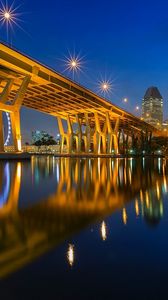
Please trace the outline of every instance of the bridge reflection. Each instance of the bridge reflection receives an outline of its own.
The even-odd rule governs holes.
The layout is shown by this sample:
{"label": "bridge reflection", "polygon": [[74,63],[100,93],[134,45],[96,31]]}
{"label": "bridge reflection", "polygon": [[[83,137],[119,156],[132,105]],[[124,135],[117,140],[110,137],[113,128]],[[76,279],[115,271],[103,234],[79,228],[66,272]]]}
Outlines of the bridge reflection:
{"label": "bridge reflection", "polygon": [[[49,157],[47,158],[33,157],[31,165],[31,171],[26,163],[22,163],[0,164],[0,171],[1,184],[0,197],[0,274],[1,278],[6,275],[31,261],[68,238],[74,233],[95,221],[100,219],[100,234],[103,241],[108,240],[107,226],[103,219],[117,210],[121,210],[121,220],[124,225],[129,224],[129,214],[127,210],[127,203],[134,199],[135,217],[143,216],[148,225],[156,225],[160,220],[163,214],[163,196],[167,191],[167,186],[168,182],[166,176],[168,167],[165,160],[104,159],[71,159],[65,158],[57,159]],[[33,189],[38,188],[39,194],[39,202],[30,201],[34,194],[27,195],[25,187],[30,175]],[[68,260],[71,266],[74,261],[74,245],[69,245],[67,256]],[[42,195],[51,179],[54,180],[52,188],[56,192],[48,192],[47,197]],[[24,200],[24,206],[21,205]]]}

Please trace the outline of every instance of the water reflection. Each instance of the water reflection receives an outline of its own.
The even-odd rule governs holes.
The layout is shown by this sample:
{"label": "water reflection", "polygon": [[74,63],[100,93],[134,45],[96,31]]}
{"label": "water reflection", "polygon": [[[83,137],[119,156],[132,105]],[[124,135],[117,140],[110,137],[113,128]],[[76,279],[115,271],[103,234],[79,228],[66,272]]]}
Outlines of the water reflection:
{"label": "water reflection", "polygon": [[101,236],[103,241],[105,241],[107,238],[107,229],[105,221],[104,220],[101,224]]}
{"label": "water reflection", "polygon": [[74,263],[74,255],[75,257],[74,249],[74,245],[70,244],[69,243],[67,254],[67,259],[70,266],[72,267]]}
{"label": "water reflection", "polygon": [[[168,168],[166,160],[150,160],[118,159],[72,159],[64,158],[58,159],[50,157],[34,157],[30,163],[0,163],[0,271],[1,277],[15,270],[19,267],[26,264],[63,241],[69,239],[72,234],[89,224],[99,219],[103,220],[106,216],[111,214],[118,210],[121,210],[121,220],[125,226],[129,224],[129,214],[127,208],[129,202],[134,201],[134,215],[138,220],[141,216],[149,226],[157,225],[161,219],[164,211],[163,196],[167,191],[167,172]],[[69,244],[67,252],[67,257],[68,263],[72,266],[74,262],[74,245]],[[107,225],[104,220],[100,225],[100,236],[104,242],[107,238]]]}

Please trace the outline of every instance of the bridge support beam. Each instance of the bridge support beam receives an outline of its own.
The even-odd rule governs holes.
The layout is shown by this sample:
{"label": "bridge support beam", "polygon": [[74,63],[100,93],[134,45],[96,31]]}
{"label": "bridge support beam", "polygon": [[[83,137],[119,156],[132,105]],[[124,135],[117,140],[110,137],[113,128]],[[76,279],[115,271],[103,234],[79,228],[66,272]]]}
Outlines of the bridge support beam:
{"label": "bridge support beam", "polygon": [[112,151],[114,148],[114,153],[117,154],[118,154],[118,139],[119,121],[119,117],[116,121],[114,129],[112,128],[109,114],[107,111],[106,116],[106,117],[103,128],[101,128],[100,121],[99,117],[97,113],[94,114],[95,118],[95,132],[93,137],[94,145],[94,152],[99,154],[102,153],[106,154],[105,153],[109,154],[113,152]]}
{"label": "bridge support beam", "polygon": [[78,129],[77,130],[77,134],[75,135],[76,137],[76,149],[77,153],[81,153],[82,143],[82,131],[81,124],[79,118],[78,114],[77,116],[76,114],[76,121]]}
{"label": "bridge support beam", "polygon": [[16,111],[10,114],[11,119],[12,133],[13,137],[13,141],[14,147],[16,152],[20,152],[22,150],[21,141],[21,134],[20,117],[20,111],[18,111],[20,110]]}
{"label": "bridge support beam", "polygon": [[[107,124],[105,121],[104,125],[103,130],[101,129],[100,122],[99,118],[98,113],[94,113],[95,121],[95,131],[93,139],[94,141],[94,152],[98,154],[102,153],[106,153],[106,138]],[[102,150],[101,148],[102,145]]]}
{"label": "bridge support beam", "polygon": [[71,121],[69,116],[68,115],[67,122],[67,133],[65,133],[62,121],[63,120],[59,117],[57,117],[58,125],[61,138],[60,148],[61,153],[63,153],[64,149],[64,145],[66,142],[67,148],[68,153],[71,153],[72,151],[73,137],[73,133]]}
{"label": "bridge support beam", "polygon": [[84,131],[83,136],[85,151],[87,153],[89,153],[91,142],[91,130],[89,122],[88,114],[85,113],[84,115],[86,127],[85,133]]}
{"label": "bridge support beam", "polygon": [[[12,130],[14,147],[17,152],[22,150],[21,141],[21,137],[20,116],[20,110],[26,91],[31,79],[31,76],[27,75],[23,78],[23,79],[17,91],[14,99],[11,105],[7,104],[10,93],[12,88],[13,80],[14,79],[8,79],[6,80],[6,84],[0,96],[0,110],[6,112],[10,112]],[[1,139],[0,138],[1,149],[3,149],[2,145],[3,141],[1,131],[4,129],[0,129],[0,133]],[[2,118],[0,117],[0,127],[2,127],[1,125],[2,121],[1,120]]]}

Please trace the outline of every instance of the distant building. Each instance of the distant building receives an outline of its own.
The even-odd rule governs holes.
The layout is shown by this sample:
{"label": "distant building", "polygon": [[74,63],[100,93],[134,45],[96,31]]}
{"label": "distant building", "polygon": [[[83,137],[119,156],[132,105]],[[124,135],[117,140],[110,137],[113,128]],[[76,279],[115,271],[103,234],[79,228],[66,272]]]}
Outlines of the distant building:
{"label": "distant building", "polygon": [[142,104],[142,116],[143,120],[152,125],[156,127],[161,128],[162,127],[163,119],[163,99],[157,87],[151,87],[149,88],[148,88],[143,99]]}

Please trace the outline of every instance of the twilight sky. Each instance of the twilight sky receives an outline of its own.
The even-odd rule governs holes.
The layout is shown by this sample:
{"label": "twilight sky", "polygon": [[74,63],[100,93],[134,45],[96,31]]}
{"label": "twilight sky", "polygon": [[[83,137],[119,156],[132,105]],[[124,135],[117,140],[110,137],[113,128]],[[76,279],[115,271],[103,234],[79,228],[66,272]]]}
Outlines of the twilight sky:
{"label": "twilight sky", "polygon": [[[113,92],[107,96],[113,103],[118,105],[135,114],[135,105],[141,105],[141,101],[146,89],[153,84],[158,87],[164,99],[164,105],[165,117],[168,117],[168,21],[168,2],[165,0],[156,1],[146,0],[84,0],[50,0],[46,1],[36,0],[24,0],[23,5],[16,11],[23,14],[19,17],[25,22],[18,22],[24,31],[14,26],[14,33],[9,33],[12,40],[12,46],[47,65],[62,73],[65,69],[65,63],[62,59],[69,55],[67,51],[79,53],[84,57],[83,72],[75,77],[76,81],[98,93],[98,81],[105,78],[110,79],[113,83]],[[57,125],[55,119],[30,110],[22,109],[22,132],[24,140],[29,140],[31,131],[35,129],[46,130],[55,136],[57,131]],[[0,29],[0,39],[6,42],[6,29],[2,26]],[[124,104],[122,100],[126,96],[129,100],[129,104]],[[15,0],[15,6],[20,5],[20,0]],[[64,75],[71,76],[71,74],[64,72]],[[8,1],[9,5],[13,1]]]}

